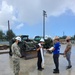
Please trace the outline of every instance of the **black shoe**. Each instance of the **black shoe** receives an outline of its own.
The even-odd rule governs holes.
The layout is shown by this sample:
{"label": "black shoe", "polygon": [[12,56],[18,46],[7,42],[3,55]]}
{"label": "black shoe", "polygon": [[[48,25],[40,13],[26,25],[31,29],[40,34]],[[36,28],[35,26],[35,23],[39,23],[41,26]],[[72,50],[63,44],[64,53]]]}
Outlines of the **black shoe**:
{"label": "black shoe", "polygon": [[40,68],[43,70],[44,70],[44,68]]}
{"label": "black shoe", "polygon": [[66,70],[67,69],[69,69],[73,66],[67,66]]}
{"label": "black shoe", "polygon": [[58,71],[53,71],[53,73],[59,73],[59,69]]}
{"label": "black shoe", "polygon": [[56,71],[56,69],[53,69],[53,71]]}
{"label": "black shoe", "polygon": [[42,69],[37,69],[40,71],[42,71]]}

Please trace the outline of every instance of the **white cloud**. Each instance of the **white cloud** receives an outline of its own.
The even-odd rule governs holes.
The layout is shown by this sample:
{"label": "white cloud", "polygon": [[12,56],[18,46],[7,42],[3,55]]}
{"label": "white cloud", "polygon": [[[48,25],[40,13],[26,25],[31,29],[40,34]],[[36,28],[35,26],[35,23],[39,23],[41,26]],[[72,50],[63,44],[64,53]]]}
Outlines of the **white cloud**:
{"label": "white cloud", "polygon": [[19,29],[23,27],[25,25],[22,23],[18,25],[17,24],[16,29]]}
{"label": "white cloud", "polygon": [[13,13],[13,7],[11,5],[9,6],[6,1],[3,1],[1,6],[0,15],[0,29],[5,30],[7,30],[8,22],[8,20],[10,20],[12,24],[12,17],[14,16]]}
{"label": "white cloud", "polygon": [[[43,9],[47,11],[48,18],[50,16],[58,16],[64,13],[65,13],[65,11],[69,9],[72,10],[72,11],[75,15],[75,0],[2,0],[2,4],[0,12],[0,27],[1,29],[2,24],[4,28],[7,24],[7,20],[9,19],[12,23],[14,20],[16,21],[25,23],[24,22],[31,24],[32,23],[36,23],[40,21],[42,21],[42,11]],[[14,15],[15,14],[17,15]]]}

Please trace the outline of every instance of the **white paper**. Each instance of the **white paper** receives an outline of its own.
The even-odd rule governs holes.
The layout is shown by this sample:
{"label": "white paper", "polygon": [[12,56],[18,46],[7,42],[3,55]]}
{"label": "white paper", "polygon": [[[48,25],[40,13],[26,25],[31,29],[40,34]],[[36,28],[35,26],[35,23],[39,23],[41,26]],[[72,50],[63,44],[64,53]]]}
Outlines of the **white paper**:
{"label": "white paper", "polygon": [[[44,49],[40,48],[42,60],[42,67],[44,67],[44,57],[43,50]],[[40,42],[39,45],[40,46],[41,46]]]}

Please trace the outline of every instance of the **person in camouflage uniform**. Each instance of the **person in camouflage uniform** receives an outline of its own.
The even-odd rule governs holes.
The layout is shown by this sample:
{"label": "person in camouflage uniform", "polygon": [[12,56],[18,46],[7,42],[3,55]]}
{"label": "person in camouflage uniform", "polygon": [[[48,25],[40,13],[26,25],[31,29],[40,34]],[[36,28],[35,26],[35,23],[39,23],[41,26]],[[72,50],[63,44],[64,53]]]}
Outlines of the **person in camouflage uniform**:
{"label": "person in camouflage uniform", "polygon": [[20,67],[20,60],[21,54],[20,53],[20,49],[18,45],[19,41],[21,41],[21,38],[19,37],[14,38],[17,40],[12,44],[11,48],[12,50],[12,54],[13,66],[14,75],[19,75]]}

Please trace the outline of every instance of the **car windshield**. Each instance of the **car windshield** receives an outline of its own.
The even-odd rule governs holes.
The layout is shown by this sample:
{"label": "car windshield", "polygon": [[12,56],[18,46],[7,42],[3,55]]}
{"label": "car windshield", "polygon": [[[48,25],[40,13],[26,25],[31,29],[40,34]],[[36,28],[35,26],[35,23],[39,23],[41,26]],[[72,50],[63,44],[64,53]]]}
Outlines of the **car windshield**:
{"label": "car windshield", "polygon": [[42,38],[40,36],[36,36],[35,39],[36,40],[40,40]]}
{"label": "car windshield", "polygon": [[28,36],[22,36],[22,40],[24,41],[28,39]]}
{"label": "car windshield", "polygon": [[23,37],[22,39],[23,41],[28,39],[26,38],[28,37]]}

